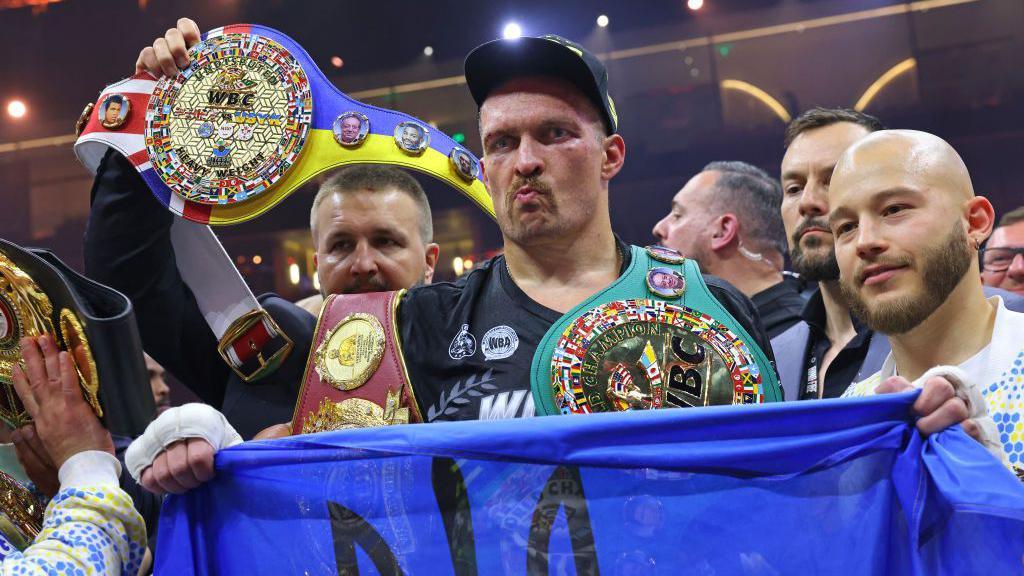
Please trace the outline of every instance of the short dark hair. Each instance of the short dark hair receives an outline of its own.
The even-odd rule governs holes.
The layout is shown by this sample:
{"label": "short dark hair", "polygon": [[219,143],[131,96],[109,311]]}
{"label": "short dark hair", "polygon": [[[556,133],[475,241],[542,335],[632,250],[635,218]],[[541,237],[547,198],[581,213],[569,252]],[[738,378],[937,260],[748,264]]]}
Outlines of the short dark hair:
{"label": "short dark hair", "polygon": [[384,165],[356,165],[341,168],[321,185],[312,204],[310,218],[310,228],[315,236],[317,210],[325,198],[334,194],[344,194],[348,192],[369,190],[375,192],[396,189],[409,195],[416,203],[420,213],[419,230],[422,241],[426,244],[432,241],[433,233],[431,209],[425,192],[419,182],[405,171],[396,167]]}
{"label": "short dark hair", "polygon": [[1024,206],[1021,206],[1004,214],[1000,219],[997,228],[1010,226],[1018,223],[1024,221]]}
{"label": "short dark hair", "polygon": [[784,226],[781,217],[782,189],[779,181],[760,168],[741,161],[715,161],[705,166],[703,171],[714,171],[720,174],[715,183],[712,202],[722,211],[729,211],[737,214],[740,219],[743,229],[747,231],[746,240],[754,244],[759,250],[767,248],[775,250],[782,255],[786,255],[788,248]]}
{"label": "short dark hair", "polygon": [[802,133],[809,130],[843,122],[853,123],[862,126],[869,132],[873,132],[886,129],[877,117],[851,109],[841,108],[829,108],[815,107],[802,113],[787,124],[784,135],[783,147],[788,148],[795,138]]}

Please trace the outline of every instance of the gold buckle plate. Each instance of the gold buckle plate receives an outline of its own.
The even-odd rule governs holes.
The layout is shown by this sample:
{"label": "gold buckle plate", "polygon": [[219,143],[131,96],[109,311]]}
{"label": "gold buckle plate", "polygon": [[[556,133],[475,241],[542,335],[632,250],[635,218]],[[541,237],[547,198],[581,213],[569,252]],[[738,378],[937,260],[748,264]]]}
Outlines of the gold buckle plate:
{"label": "gold buckle plate", "polygon": [[[267,311],[261,308],[246,313],[232,322],[218,343],[218,353],[231,369],[245,382],[251,382],[256,381],[268,375],[282,363],[294,346],[294,342],[280,328]],[[259,367],[251,373],[247,374],[229,358],[227,351],[237,340],[243,336],[256,324],[265,321],[277,335],[284,340],[285,344],[270,357],[265,359],[260,350],[257,350],[254,343],[250,340],[250,347],[256,351]]]}

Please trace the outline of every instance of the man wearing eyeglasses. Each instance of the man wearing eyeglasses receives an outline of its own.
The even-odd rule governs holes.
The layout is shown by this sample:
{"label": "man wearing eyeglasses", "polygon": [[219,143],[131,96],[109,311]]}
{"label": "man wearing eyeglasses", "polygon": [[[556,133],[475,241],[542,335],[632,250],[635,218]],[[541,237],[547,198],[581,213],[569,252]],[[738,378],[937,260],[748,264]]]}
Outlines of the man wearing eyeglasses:
{"label": "man wearing eyeglasses", "polygon": [[982,266],[981,277],[983,283],[987,286],[1001,288],[1024,296],[1024,205],[1005,214],[989,239],[981,254]]}

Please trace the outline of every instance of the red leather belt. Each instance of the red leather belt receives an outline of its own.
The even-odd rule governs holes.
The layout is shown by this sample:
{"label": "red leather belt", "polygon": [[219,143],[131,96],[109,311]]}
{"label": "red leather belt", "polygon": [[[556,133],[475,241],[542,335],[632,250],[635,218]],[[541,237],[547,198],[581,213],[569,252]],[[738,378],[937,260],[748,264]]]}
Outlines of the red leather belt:
{"label": "red leather belt", "polygon": [[397,307],[405,291],[329,296],[322,307],[292,422],[292,433],[309,433],[333,430],[422,422],[422,418],[409,381],[397,332],[396,315]]}

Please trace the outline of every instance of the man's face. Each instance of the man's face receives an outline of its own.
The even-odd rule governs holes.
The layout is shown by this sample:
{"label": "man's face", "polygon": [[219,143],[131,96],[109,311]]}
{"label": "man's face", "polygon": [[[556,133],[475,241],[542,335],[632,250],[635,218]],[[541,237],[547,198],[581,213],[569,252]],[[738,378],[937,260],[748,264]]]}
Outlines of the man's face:
{"label": "man's face", "polygon": [[104,119],[107,124],[113,124],[117,122],[119,118],[122,107],[119,102],[110,102],[107,107],[105,114]]}
{"label": "man's face", "polygon": [[472,168],[471,163],[469,159],[466,155],[460,155],[458,158],[461,170],[467,174],[471,174],[471,170]]}
{"label": "man's face", "polygon": [[521,245],[575,235],[594,223],[596,214],[607,214],[607,181],[620,170],[625,147],[618,136],[605,137],[598,113],[582,93],[565,81],[548,78],[523,78],[511,81],[490,95],[480,108],[480,128],[484,151],[482,174],[493,202],[498,223],[506,240]]}
{"label": "man's face", "polygon": [[805,131],[795,138],[786,151],[781,166],[783,197],[781,210],[794,270],[809,280],[829,281],[838,279],[839,273],[836,261],[832,234],[828,225],[829,201],[828,194],[833,170],[842,153],[852,144],[869,133],[864,127],[847,121]]}
{"label": "man's face", "polygon": [[[1000,288],[1024,295],[1024,254],[1017,254],[999,249],[1024,248],[1024,221],[997,228],[992,234],[987,243],[981,277],[985,285]],[[1005,266],[1004,271],[997,270]],[[997,271],[988,270],[994,267]]]}
{"label": "man's face", "polygon": [[359,135],[361,124],[360,119],[350,116],[342,120],[341,125],[342,141],[346,143],[351,143],[356,141]]}
{"label": "man's face", "polygon": [[163,367],[147,354],[144,354],[145,362],[149,378],[151,389],[156,406],[157,416],[171,407],[170,402],[170,390],[164,378],[165,371]]}
{"label": "man's face", "polygon": [[696,261],[702,270],[706,270],[710,251],[709,240],[706,234],[710,217],[708,207],[715,184],[720,176],[720,172],[708,171],[698,174],[689,180],[686,184],[673,198],[670,213],[657,223],[652,232],[660,244],[676,250],[685,256]]}
{"label": "man's face", "polygon": [[657,273],[652,276],[652,284],[658,288],[669,289],[673,287],[674,283],[673,279],[670,275],[662,273]]}
{"label": "man's face", "polygon": [[406,148],[416,148],[419,144],[419,131],[414,127],[408,126],[403,129],[402,138],[403,143]]}
{"label": "man's face", "polygon": [[366,190],[332,194],[324,199],[318,209],[315,241],[318,277],[323,295],[396,290],[431,281],[437,254],[436,245],[424,245],[419,232],[420,211],[414,199],[408,194],[398,190],[370,191]]}
{"label": "man's face", "polygon": [[856,169],[838,171],[831,187],[831,224],[835,239],[835,252],[841,272],[840,286],[851,310],[874,329],[890,334],[904,333],[918,325],[940,306],[963,278],[975,257],[962,221],[962,208],[957,202],[957,195],[921,178],[918,171],[908,167],[911,163],[886,148],[874,147],[859,154]]}

